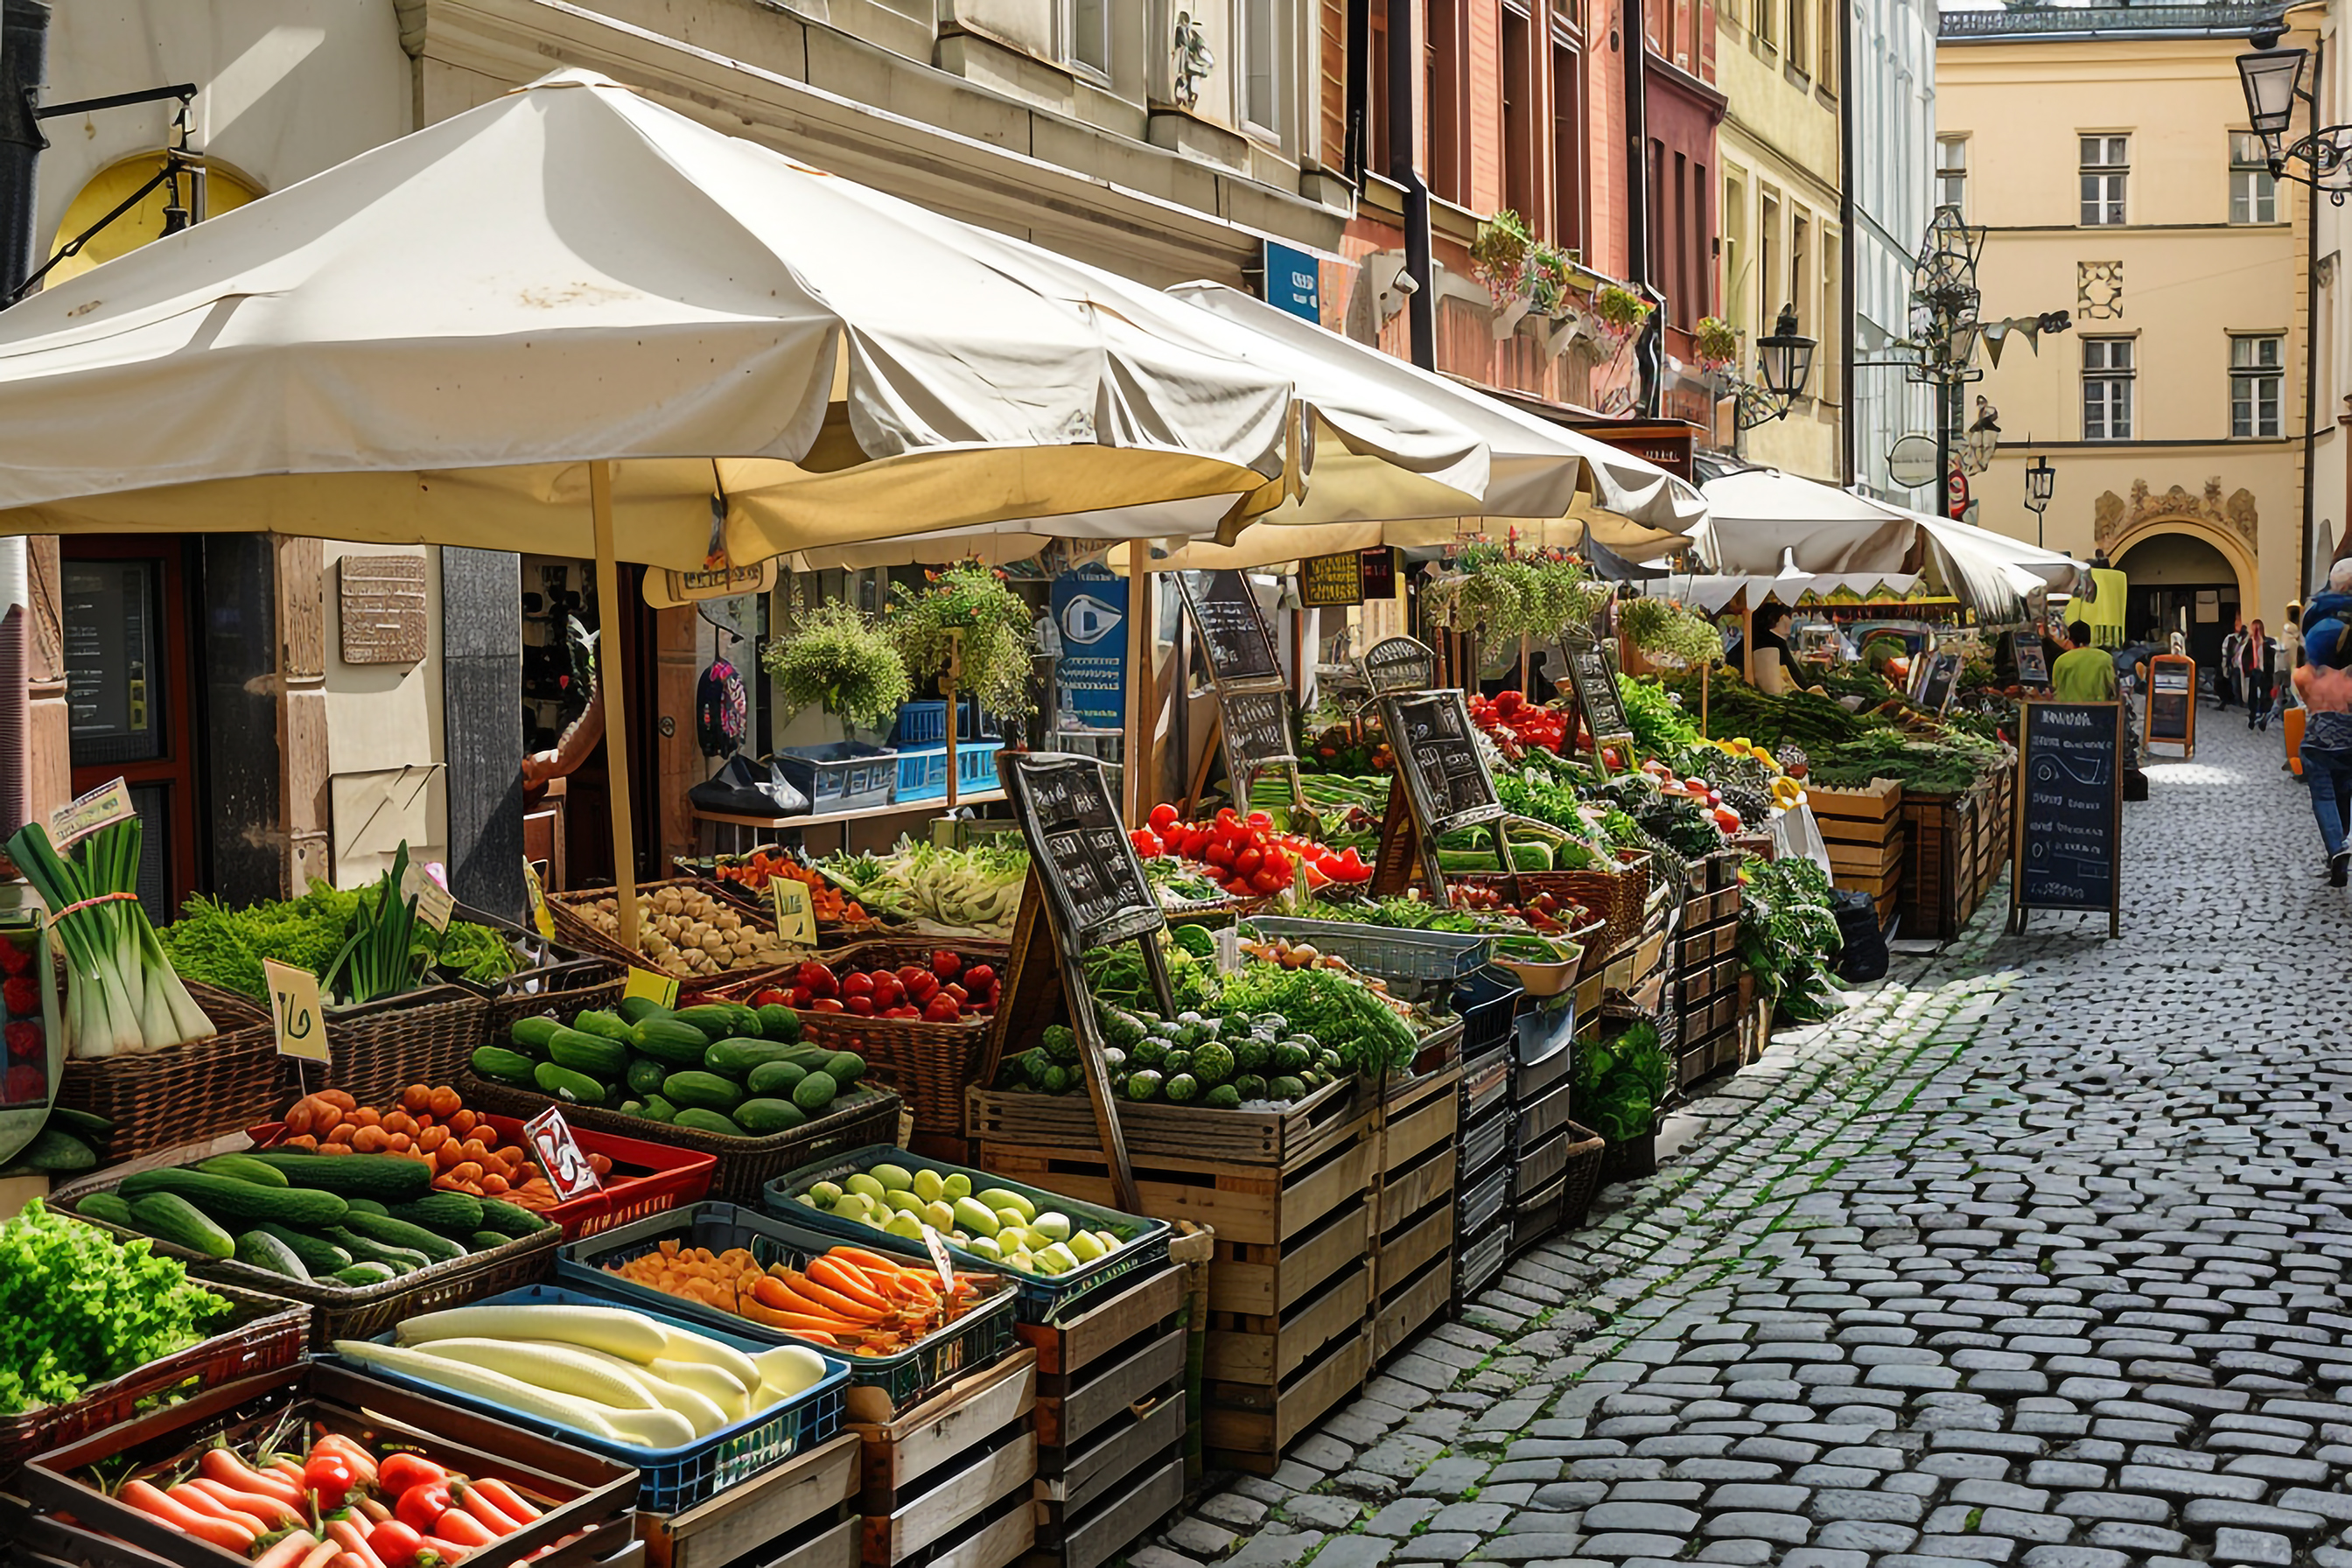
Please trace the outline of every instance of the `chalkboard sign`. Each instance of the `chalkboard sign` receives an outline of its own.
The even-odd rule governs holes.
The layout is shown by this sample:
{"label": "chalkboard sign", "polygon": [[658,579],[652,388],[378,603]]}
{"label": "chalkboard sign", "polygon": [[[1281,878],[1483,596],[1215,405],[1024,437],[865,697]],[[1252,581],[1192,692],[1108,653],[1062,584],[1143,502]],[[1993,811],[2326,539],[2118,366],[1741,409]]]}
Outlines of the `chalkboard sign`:
{"label": "chalkboard sign", "polygon": [[2022,930],[2025,911],[2036,909],[2109,911],[2111,935],[2119,934],[2120,858],[2123,742],[2122,709],[2117,703],[2036,702],[2021,705],[2016,799],[2016,838],[2012,889],[2012,927]]}
{"label": "chalkboard sign", "polygon": [[1147,879],[1114,804],[1100,761],[1065,753],[1005,753],[1002,760],[1012,764],[1007,784],[1054,917],[1053,922],[1066,953],[1073,955],[1087,948],[1159,930],[1165,924],[1160,904]]}
{"label": "chalkboard sign", "polygon": [[1362,603],[1365,596],[1363,553],[1358,550],[1302,559],[1298,577],[1301,607],[1310,608],[1348,606]]}
{"label": "chalkboard sign", "polygon": [[1455,829],[1496,819],[1504,815],[1460,689],[1391,695],[1383,703],[1384,721],[1399,774],[1404,779],[1425,845]]}
{"label": "chalkboard sign", "polygon": [[2046,689],[2051,686],[2050,673],[2044,649],[2038,635],[2029,632],[2013,634],[2013,654],[2020,684],[2028,687]]}
{"label": "chalkboard sign", "polygon": [[1212,677],[1219,686],[1261,682],[1280,678],[1281,670],[1270,632],[1249,584],[1242,571],[1227,569],[1212,572],[1186,572],[1178,574],[1179,587],[1193,625],[1202,640]]}
{"label": "chalkboard sign", "polygon": [[1919,681],[1915,705],[1924,710],[1940,714],[1948,710],[1956,688],[1962,663],[1958,652],[1937,652],[1928,657]]}
{"label": "chalkboard sign", "polygon": [[1570,679],[1588,728],[1597,746],[1614,741],[1633,739],[1633,733],[1610,663],[1600,647],[1563,647]]}
{"label": "chalkboard sign", "polygon": [[2148,659],[2149,681],[2146,723],[2146,742],[2150,744],[2170,744],[2193,749],[2197,668],[2193,660],[2172,655],[2157,655]]}
{"label": "chalkboard sign", "polygon": [[1264,768],[1297,762],[1289,699],[1286,691],[1276,689],[1254,691],[1220,691],[1219,700],[1228,773],[1236,798],[1246,794],[1249,782]]}
{"label": "chalkboard sign", "polygon": [[1430,647],[1410,637],[1394,637],[1375,645],[1361,657],[1363,680],[1375,695],[1428,689],[1435,676],[1435,654]]}

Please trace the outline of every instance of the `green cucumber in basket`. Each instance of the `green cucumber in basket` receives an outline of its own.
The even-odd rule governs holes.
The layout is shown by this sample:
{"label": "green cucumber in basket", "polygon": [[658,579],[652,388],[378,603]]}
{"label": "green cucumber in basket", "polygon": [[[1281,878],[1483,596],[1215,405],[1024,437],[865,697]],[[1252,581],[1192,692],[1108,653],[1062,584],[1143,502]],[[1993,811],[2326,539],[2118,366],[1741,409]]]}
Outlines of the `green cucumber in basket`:
{"label": "green cucumber in basket", "polygon": [[560,1100],[593,1107],[603,1106],[607,1097],[605,1086],[597,1079],[551,1062],[541,1062],[535,1068],[534,1079],[538,1090]]}
{"label": "green cucumber in basket", "polygon": [[265,1186],[286,1187],[291,1184],[282,1171],[247,1155],[232,1153],[216,1156],[195,1163],[192,1168],[204,1173],[230,1177]]}
{"label": "green cucumber in basket", "polygon": [[519,1051],[535,1055],[544,1055],[549,1042],[564,1027],[557,1019],[541,1016],[526,1017],[516,1020],[509,1029],[510,1040]]}
{"label": "green cucumber in basket", "polygon": [[803,1033],[799,1015],[793,1009],[781,1004],[766,1004],[756,1009],[762,1036],[768,1039],[783,1043],[798,1042]]}
{"label": "green cucumber in basket", "polygon": [[500,1233],[509,1238],[527,1237],[547,1228],[552,1223],[530,1210],[498,1198],[487,1197],[479,1200],[481,1214],[481,1228]]}
{"label": "green cucumber in basket", "polygon": [[667,1017],[673,1013],[671,1009],[649,998],[635,996],[624,996],[618,1001],[614,1009],[622,1018],[634,1026],[654,1017]]}
{"label": "green cucumber in basket", "polygon": [[744,1099],[741,1086],[731,1079],[707,1071],[687,1070],[669,1074],[663,1087],[663,1095],[677,1105],[729,1113]]}
{"label": "green cucumber in basket", "polygon": [[325,1229],[325,1237],[348,1253],[357,1262],[373,1262],[387,1265],[402,1274],[428,1267],[434,1260],[423,1253],[404,1247],[385,1245],[345,1227],[337,1226]]}
{"label": "green cucumber in basket", "polygon": [[752,1068],[745,1079],[746,1087],[753,1096],[789,1095],[793,1088],[812,1070],[796,1061],[775,1060]]}
{"label": "green cucumber in basket", "polygon": [[472,1054],[469,1064],[475,1075],[488,1080],[515,1087],[528,1089],[536,1087],[534,1075],[537,1064],[531,1058],[520,1052],[487,1045],[477,1048]]}
{"label": "green cucumber in basket", "polygon": [[307,1284],[312,1280],[312,1275],[302,1260],[295,1252],[275,1237],[258,1229],[251,1229],[236,1237],[235,1258],[240,1263]]}
{"label": "green cucumber in basket", "polygon": [[630,1058],[630,1048],[622,1043],[574,1029],[561,1029],[550,1041],[547,1053],[552,1062],[568,1069],[603,1080],[617,1079],[625,1072]]}
{"label": "green cucumber in basket", "polygon": [[320,1237],[270,1222],[265,1222],[252,1227],[254,1231],[269,1237],[291,1252],[314,1276],[330,1275],[351,1265],[354,1260],[349,1252]]}
{"label": "green cucumber in basket", "polygon": [[434,1170],[424,1163],[403,1156],[382,1154],[324,1156],[294,1151],[256,1150],[248,1156],[280,1170],[293,1185],[395,1203],[421,1196],[431,1189]]}
{"label": "green cucumber in basket", "polygon": [[145,1235],[175,1244],[219,1261],[234,1257],[236,1243],[229,1233],[178,1194],[156,1190],[131,1200],[129,1206],[133,1225]]}
{"label": "green cucumber in basket", "polygon": [[462,1239],[483,1227],[482,1200],[462,1192],[440,1191],[420,1199],[390,1207],[391,1217],[442,1233],[455,1239]]}
{"label": "green cucumber in basket", "polygon": [[163,1193],[177,1194],[216,1219],[248,1223],[268,1220],[300,1228],[341,1220],[348,1206],[344,1197],[323,1190],[295,1186],[271,1187],[232,1177],[214,1175],[185,1168],[167,1168],[133,1173],[118,1188],[134,1205],[142,1196]]}
{"label": "green cucumber in basket", "polygon": [[467,1247],[417,1225],[385,1215],[352,1213],[345,1216],[344,1228],[385,1246],[404,1248],[422,1255],[435,1261],[448,1261],[467,1255]]}
{"label": "green cucumber in basket", "polygon": [[346,1287],[359,1289],[391,1281],[406,1270],[381,1261],[364,1261],[351,1264],[331,1273],[331,1277],[334,1282]]}
{"label": "green cucumber in basket", "polygon": [[73,1211],[85,1218],[129,1228],[136,1227],[129,1205],[119,1193],[108,1191],[91,1193],[74,1201]]}
{"label": "green cucumber in basket", "polygon": [[721,1038],[708,1047],[702,1065],[710,1072],[735,1079],[743,1079],[758,1067],[787,1060],[803,1047],[793,1044],[740,1037]]}
{"label": "green cucumber in basket", "polygon": [[659,1094],[648,1094],[641,1103],[640,1115],[646,1120],[660,1123],[669,1123],[674,1121],[678,1108],[671,1101]]}
{"label": "green cucumber in basket", "polygon": [[732,1119],[748,1133],[754,1136],[766,1136],[788,1131],[805,1123],[809,1118],[789,1100],[763,1097],[745,1100],[733,1110]]}
{"label": "green cucumber in basket", "polygon": [[674,1015],[675,1022],[694,1027],[711,1038],[723,1038],[737,1032],[738,1020],[732,1007],[719,1004],[704,1004],[677,1010]]}
{"label": "green cucumber in basket", "polygon": [[575,1030],[627,1044],[632,1038],[635,1026],[616,1013],[604,1009],[589,1009],[582,1012],[573,1018],[570,1026]]}
{"label": "green cucumber in basket", "polygon": [[625,1082],[631,1092],[641,1099],[658,1093],[671,1068],[660,1061],[641,1056],[631,1058],[625,1072]]}
{"label": "green cucumber in basket", "polygon": [[495,1231],[485,1230],[473,1233],[467,1239],[467,1244],[475,1252],[487,1251],[507,1245],[515,1238]]}
{"label": "green cucumber in basket", "polygon": [[725,1115],[714,1110],[693,1107],[688,1107],[677,1111],[671,1121],[677,1126],[712,1134],[735,1137],[750,1136],[742,1127]]}
{"label": "green cucumber in basket", "polygon": [[639,1054],[663,1061],[675,1069],[699,1068],[709,1045],[709,1036],[693,1026],[667,1017],[643,1021],[633,1031],[631,1044]]}

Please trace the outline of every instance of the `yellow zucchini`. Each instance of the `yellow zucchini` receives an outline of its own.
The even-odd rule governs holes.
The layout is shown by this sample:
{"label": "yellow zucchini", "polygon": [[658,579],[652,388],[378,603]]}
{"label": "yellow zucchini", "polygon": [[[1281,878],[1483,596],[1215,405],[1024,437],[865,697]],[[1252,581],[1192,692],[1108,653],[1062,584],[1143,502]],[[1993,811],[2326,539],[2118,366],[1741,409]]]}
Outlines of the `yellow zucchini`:
{"label": "yellow zucchini", "polygon": [[[763,1376],[752,1359],[740,1351],[702,1335],[664,1325],[655,1325],[666,1337],[666,1348],[657,1353],[664,1359],[704,1363],[720,1367],[755,1393]],[[645,1361],[656,1359],[649,1355]]]}
{"label": "yellow zucchini", "polygon": [[333,1349],[347,1360],[405,1375],[434,1385],[488,1401],[494,1405],[590,1434],[610,1441],[627,1441],[601,1409],[589,1401],[555,1394],[503,1374],[414,1350],[362,1341],[336,1341]]}
{"label": "yellow zucchini", "polygon": [[430,1354],[466,1363],[521,1380],[554,1393],[569,1394],[623,1410],[653,1408],[658,1403],[639,1380],[626,1375],[577,1348],[542,1341],[524,1342],[475,1338],[436,1340],[422,1347]]}
{"label": "yellow zucchini", "polygon": [[551,1341],[604,1351],[641,1364],[674,1352],[667,1350],[674,1332],[642,1314],[626,1309],[565,1305],[517,1305],[457,1307],[408,1319],[398,1326],[398,1338],[403,1345],[418,1345],[437,1340],[457,1338]]}

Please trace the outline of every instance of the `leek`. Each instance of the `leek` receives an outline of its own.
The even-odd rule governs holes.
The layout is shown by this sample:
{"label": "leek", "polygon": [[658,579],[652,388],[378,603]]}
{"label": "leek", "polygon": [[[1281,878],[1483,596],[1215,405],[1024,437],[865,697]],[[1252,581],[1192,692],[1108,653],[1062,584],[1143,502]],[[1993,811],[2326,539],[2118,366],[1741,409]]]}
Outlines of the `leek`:
{"label": "leek", "polygon": [[27,824],[7,841],[6,851],[52,911],[52,927],[67,957],[68,985],[64,1024],[66,1048],[74,1058],[89,1058],[154,1049],[210,1037],[217,1032],[173,970],[135,894],[144,834],[138,817],[131,816],[97,829],[60,858],[41,824]]}

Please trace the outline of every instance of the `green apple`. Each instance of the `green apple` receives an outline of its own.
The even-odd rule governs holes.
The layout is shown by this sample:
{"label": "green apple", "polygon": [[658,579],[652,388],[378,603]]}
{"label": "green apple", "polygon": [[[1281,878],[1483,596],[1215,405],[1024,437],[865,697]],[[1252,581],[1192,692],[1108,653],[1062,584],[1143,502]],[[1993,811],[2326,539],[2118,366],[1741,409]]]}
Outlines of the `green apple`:
{"label": "green apple", "polygon": [[1066,1215],[1055,1211],[1049,1211],[1038,1215],[1032,1224],[1033,1228],[1048,1238],[1049,1242],[1066,1241],[1070,1238],[1073,1228],[1072,1223]]}
{"label": "green apple", "polygon": [[1091,1262],[1103,1256],[1104,1249],[1097,1237],[1091,1232],[1080,1231],[1067,1238],[1066,1248],[1079,1263]]}
{"label": "green apple", "polygon": [[873,1167],[869,1174],[887,1191],[911,1191],[913,1184],[913,1174],[903,1167],[888,1163],[882,1163]]}
{"label": "green apple", "polygon": [[1003,1256],[997,1240],[992,1236],[981,1235],[972,1237],[960,1245],[975,1256],[992,1260],[1001,1260]]}
{"label": "green apple", "polygon": [[887,1189],[875,1175],[866,1173],[860,1173],[848,1177],[845,1184],[847,1191],[859,1194],[878,1201],[885,1198]]}
{"label": "green apple", "polygon": [[943,1194],[950,1202],[972,1194],[973,1189],[971,1177],[961,1173],[952,1173],[944,1177]]}
{"label": "green apple", "polygon": [[814,1184],[805,1195],[814,1200],[814,1205],[828,1210],[835,1206],[843,1194],[843,1187],[830,1181],[823,1181]]}
{"label": "green apple", "polygon": [[955,1213],[951,1206],[943,1201],[931,1201],[922,1207],[921,1215],[933,1230],[943,1232],[951,1229],[955,1224]]}
{"label": "green apple", "polygon": [[928,1204],[940,1200],[944,1191],[944,1181],[937,1171],[927,1168],[915,1172],[911,1186],[917,1196]]}
{"label": "green apple", "polygon": [[1072,1271],[1079,1266],[1079,1260],[1069,1247],[1065,1243],[1055,1242],[1035,1256],[1041,1271],[1057,1276]]}
{"label": "green apple", "polygon": [[908,1239],[920,1241],[923,1232],[922,1221],[915,1215],[903,1210],[894,1215],[884,1228],[888,1234]]}

